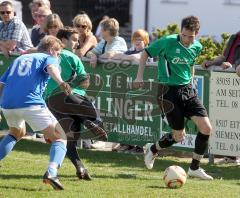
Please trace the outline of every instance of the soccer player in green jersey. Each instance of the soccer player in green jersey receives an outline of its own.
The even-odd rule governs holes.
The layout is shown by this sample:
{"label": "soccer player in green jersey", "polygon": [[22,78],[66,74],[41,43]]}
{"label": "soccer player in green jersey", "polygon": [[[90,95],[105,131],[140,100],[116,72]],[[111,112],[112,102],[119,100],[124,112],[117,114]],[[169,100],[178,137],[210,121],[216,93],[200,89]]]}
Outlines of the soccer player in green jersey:
{"label": "soccer player in green jersey", "polygon": [[181,30],[180,34],[170,35],[159,39],[152,43],[142,54],[137,75],[133,85],[136,88],[143,86],[143,78],[144,68],[148,57],[159,57],[158,66],[158,101],[160,109],[163,115],[166,116],[169,125],[172,129],[172,132],[165,135],[158,141],[154,144],[150,143],[146,144],[144,160],[148,169],[152,169],[157,153],[163,149],[183,140],[185,136],[184,117],[190,119],[195,123],[199,130],[195,142],[195,148],[193,154],[192,161],[188,171],[188,176],[197,177],[206,180],[212,180],[213,178],[204,171],[200,166],[200,161],[203,157],[206,148],[207,148],[209,136],[211,132],[212,127],[208,117],[207,111],[198,98],[195,90],[192,86],[192,73],[195,60],[200,53],[203,46],[195,39],[200,28],[200,23],[198,18],[194,16],[190,16],[183,19],[181,25]]}
{"label": "soccer player in green jersey", "polygon": [[57,84],[52,80],[49,81],[45,94],[45,98],[47,98],[47,103],[48,107],[55,117],[56,117],[60,124],[65,130],[67,137],[67,152],[66,154],[74,165],[76,169],[76,174],[79,179],[91,180],[91,178],[79,157],[76,147],[77,141],[80,137],[81,125],[82,124],[92,132],[96,136],[98,136],[98,139],[107,139],[107,135],[104,129],[103,130],[103,125],[98,112],[95,107],[85,96],[86,90],[89,85],[89,78],[80,59],[77,55],[73,53],[77,48],[79,35],[78,36],[78,31],[70,27],[66,27],[58,31],[57,37],[61,40],[65,47],[60,54],[60,63],[61,77],[66,81],[70,83],[73,87],[72,94],[65,96],[63,92],[59,90]]}

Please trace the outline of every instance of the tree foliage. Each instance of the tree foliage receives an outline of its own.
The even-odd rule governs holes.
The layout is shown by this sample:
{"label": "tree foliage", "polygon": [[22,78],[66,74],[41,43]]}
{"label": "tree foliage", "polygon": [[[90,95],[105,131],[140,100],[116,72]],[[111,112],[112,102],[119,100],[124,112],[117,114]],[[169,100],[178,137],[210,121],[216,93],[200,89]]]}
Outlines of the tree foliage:
{"label": "tree foliage", "polygon": [[[230,35],[227,33],[222,33],[221,36],[221,42],[216,41],[211,37],[210,36],[206,37],[199,37],[198,39],[203,46],[202,52],[201,53],[199,57],[197,58],[196,63],[196,64],[200,64],[205,60],[211,60],[220,55],[223,54],[223,51]],[[152,33],[154,39],[160,38],[164,36],[172,34],[176,34],[180,32],[180,29],[177,24],[169,24],[166,28],[162,29],[158,28]]]}

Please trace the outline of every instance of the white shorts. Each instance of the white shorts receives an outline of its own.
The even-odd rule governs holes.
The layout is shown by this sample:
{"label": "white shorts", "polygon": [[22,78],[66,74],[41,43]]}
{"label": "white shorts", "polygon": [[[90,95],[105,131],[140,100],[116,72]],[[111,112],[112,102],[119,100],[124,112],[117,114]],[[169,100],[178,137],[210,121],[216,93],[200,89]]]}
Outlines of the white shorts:
{"label": "white shorts", "polygon": [[6,119],[8,126],[20,129],[24,127],[25,126],[25,122],[29,124],[33,131],[41,131],[45,129],[50,125],[53,124],[55,125],[57,122],[56,118],[53,115],[48,109],[47,107],[35,106],[30,106],[32,107],[13,109],[2,109],[2,111]]}

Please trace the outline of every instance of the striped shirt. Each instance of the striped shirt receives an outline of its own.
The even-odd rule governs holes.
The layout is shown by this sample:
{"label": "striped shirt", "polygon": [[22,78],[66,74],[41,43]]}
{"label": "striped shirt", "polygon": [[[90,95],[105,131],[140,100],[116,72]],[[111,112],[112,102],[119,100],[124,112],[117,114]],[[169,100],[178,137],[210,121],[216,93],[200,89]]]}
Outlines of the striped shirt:
{"label": "striped shirt", "polygon": [[6,40],[4,41],[11,40],[16,41],[17,43],[16,48],[13,50],[17,52],[18,52],[26,50],[32,47],[33,47],[28,31],[24,23],[19,19],[15,17],[12,20],[7,23],[6,24],[1,21],[0,22],[0,40]]}

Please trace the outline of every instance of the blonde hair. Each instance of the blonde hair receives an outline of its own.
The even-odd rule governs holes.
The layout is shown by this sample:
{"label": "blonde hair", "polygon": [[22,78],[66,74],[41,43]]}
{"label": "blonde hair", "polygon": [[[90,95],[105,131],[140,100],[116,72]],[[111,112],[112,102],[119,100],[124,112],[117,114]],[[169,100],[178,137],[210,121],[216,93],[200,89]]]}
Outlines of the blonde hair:
{"label": "blonde hair", "polygon": [[149,43],[149,36],[148,32],[142,29],[139,29],[137,30],[132,34],[131,41],[133,43],[135,42],[136,38],[140,37],[143,41],[145,46],[147,46]]}
{"label": "blonde hair", "polygon": [[62,49],[64,46],[62,42],[60,41],[62,40],[60,40],[54,36],[49,35],[45,35],[47,36],[43,36],[45,37],[41,39],[37,49],[38,49],[39,52],[45,52],[49,50],[51,48],[55,48]]}
{"label": "blonde hair", "polygon": [[63,24],[58,14],[51,14],[47,16],[43,25],[43,28],[45,33],[49,33],[49,28],[54,25],[58,26],[60,30],[62,27],[63,29]]}
{"label": "blonde hair", "polygon": [[78,15],[74,17],[73,22],[73,26],[76,27],[79,25],[86,25],[88,28],[90,32],[92,29],[92,24],[91,20],[87,14],[78,14]]}
{"label": "blonde hair", "polygon": [[101,27],[104,31],[108,31],[107,30],[111,33],[109,34],[114,37],[118,35],[119,29],[119,25],[118,21],[114,18],[108,18],[110,19],[106,19],[101,22]]}

